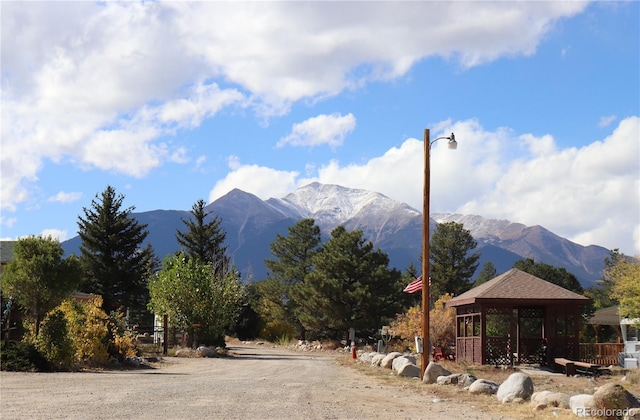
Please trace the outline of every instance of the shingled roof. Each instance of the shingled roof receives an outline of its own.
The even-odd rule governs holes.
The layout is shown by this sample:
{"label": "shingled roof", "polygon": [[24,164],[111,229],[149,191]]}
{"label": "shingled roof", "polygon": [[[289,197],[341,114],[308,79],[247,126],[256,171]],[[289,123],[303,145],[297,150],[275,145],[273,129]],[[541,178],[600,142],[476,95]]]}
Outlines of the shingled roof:
{"label": "shingled roof", "polygon": [[447,306],[452,307],[482,302],[507,303],[507,301],[516,301],[520,305],[524,304],[561,303],[565,302],[575,304],[588,304],[588,298],[542,279],[515,268],[514,268],[501,275],[466,292],[448,301]]}
{"label": "shingled roof", "polygon": [[12,260],[14,252],[14,247],[17,242],[15,241],[0,241],[0,264],[5,264]]}

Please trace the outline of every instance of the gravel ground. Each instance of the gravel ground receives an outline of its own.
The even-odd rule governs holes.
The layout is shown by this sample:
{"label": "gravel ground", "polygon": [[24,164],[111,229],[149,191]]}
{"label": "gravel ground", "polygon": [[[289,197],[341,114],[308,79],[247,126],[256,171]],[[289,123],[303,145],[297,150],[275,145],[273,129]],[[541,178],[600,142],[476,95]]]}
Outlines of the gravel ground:
{"label": "gravel ground", "polygon": [[353,368],[336,363],[335,356],[329,354],[296,352],[278,348],[235,344],[228,347],[231,357],[213,358],[184,358],[166,357],[151,367],[132,370],[112,370],[95,372],[41,373],[0,372],[0,415],[3,420],[21,419],[287,419],[499,419],[494,415],[477,412],[472,408],[452,401],[433,402],[429,395],[414,388],[387,385]]}

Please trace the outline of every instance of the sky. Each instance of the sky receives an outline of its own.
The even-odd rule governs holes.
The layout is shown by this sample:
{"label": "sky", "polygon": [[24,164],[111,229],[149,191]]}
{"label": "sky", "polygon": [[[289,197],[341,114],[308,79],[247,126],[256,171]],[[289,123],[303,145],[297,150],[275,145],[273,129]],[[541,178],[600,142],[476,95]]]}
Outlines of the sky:
{"label": "sky", "polygon": [[[375,191],[422,211],[425,156],[423,144],[425,128],[430,130],[430,208],[432,213],[462,213],[540,226],[581,245],[597,245],[640,256],[640,1],[516,1],[194,2],[18,2],[0,2],[1,50],[0,238],[7,240],[32,235],[51,236],[63,241],[77,235],[77,220],[108,185],[124,196],[123,207],[139,212],[161,209],[188,210],[201,198],[209,203],[237,188],[264,199],[279,198],[313,181]],[[444,137],[454,132],[458,150],[448,150]]]}

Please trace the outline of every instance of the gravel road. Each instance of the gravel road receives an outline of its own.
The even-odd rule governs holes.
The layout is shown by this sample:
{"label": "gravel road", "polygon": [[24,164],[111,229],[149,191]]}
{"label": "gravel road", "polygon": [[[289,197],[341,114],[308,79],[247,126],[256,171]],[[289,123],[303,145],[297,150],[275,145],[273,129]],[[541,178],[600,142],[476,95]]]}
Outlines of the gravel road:
{"label": "gravel road", "polygon": [[0,412],[3,420],[22,419],[321,419],[458,419],[467,418],[487,420],[498,418],[449,401],[434,403],[426,393],[412,387],[385,384],[351,367],[339,365],[331,353],[307,353],[254,345],[235,345],[228,347],[231,357],[217,358],[181,358],[167,357],[149,369],[60,373],[32,373],[0,372]]}

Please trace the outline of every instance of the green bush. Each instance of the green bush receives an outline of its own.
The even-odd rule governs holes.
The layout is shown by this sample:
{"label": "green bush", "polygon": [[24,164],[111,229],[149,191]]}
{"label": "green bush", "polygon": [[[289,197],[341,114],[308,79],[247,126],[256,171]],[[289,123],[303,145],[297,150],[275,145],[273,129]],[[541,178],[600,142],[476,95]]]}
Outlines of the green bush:
{"label": "green bush", "polygon": [[264,339],[271,342],[282,341],[285,339],[294,337],[295,333],[295,327],[287,322],[281,321],[273,321],[269,322],[261,332],[260,336]]}
{"label": "green bush", "polygon": [[75,349],[71,338],[69,334],[65,313],[60,309],[55,309],[47,314],[41,324],[39,333],[36,339],[36,347],[56,369],[68,369],[74,364]]}
{"label": "green bush", "polygon": [[0,365],[2,370],[9,371],[40,372],[48,372],[53,370],[53,368],[45,356],[41,354],[33,343],[22,341],[10,341],[6,347],[3,341],[1,353],[0,354]]}

